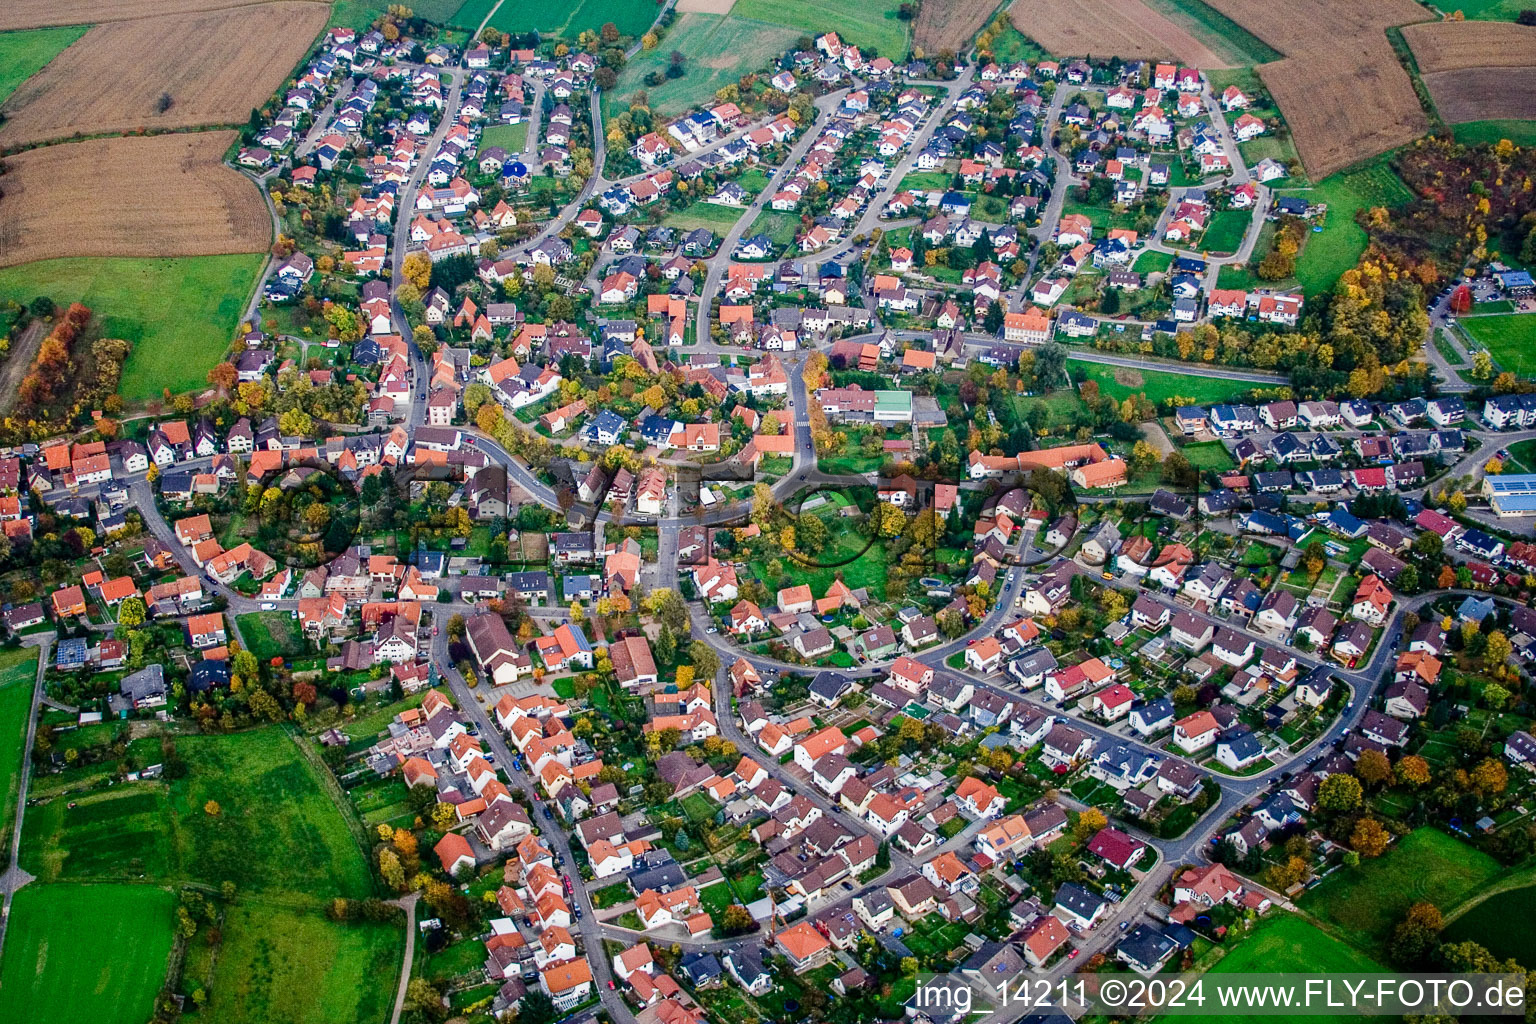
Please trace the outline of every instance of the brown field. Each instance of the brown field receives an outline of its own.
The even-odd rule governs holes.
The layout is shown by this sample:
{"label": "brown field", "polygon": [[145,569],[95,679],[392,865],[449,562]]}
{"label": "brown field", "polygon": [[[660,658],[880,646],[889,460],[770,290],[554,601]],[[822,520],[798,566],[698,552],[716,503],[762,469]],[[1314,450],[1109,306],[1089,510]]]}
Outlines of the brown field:
{"label": "brown field", "polygon": [[1477,67],[1422,75],[1442,119],[1451,123],[1486,120],[1519,119],[1536,119],[1536,68],[1501,68]]}
{"label": "brown field", "polygon": [[1411,0],[1373,0],[1369,4],[1337,0],[1207,0],[1214,7],[1287,57],[1258,69],[1285,116],[1307,172],[1314,180],[1407,142],[1426,131],[1429,125],[1410,80],[1385,35],[1386,27],[1426,20],[1431,14]]}
{"label": "brown field", "polygon": [[1054,54],[1154,58],[1173,58],[1198,67],[1223,67],[1227,64],[1185,30],[1137,0],[1018,0],[1008,12],[1015,27]]}
{"label": "brown field", "polygon": [[1448,21],[1407,26],[1402,31],[1423,74],[1487,67],[1536,67],[1536,28],[1507,22],[1481,21],[1452,22]]}
{"label": "brown field", "polygon": [[914,22],[914,42],[929,54],[936,54],[946,49],[958,52],[981,29],[997,6],[992,0],[924,0]]}
{"label": "brown field", "polygon": [[6,159],[8,170],[0,182],[0,266],[65,256],[183,256],[262,252],[271,243],[271,220],[265,203],[253,182],[220,161],[236,136],[230,131],[92,140],[33,149]]}
{"label": "brown field", "polygon": [[164,15],[210,11],[266,2],[266,0],[7,0],[0,8],[0,31],[58,25],[92,24]]}
{"label": "brown field", "polygon": [[[252,109],[265,103],[294,67],[327,22],[329,7],[318,3],[279,2],[212,13],[146,18],[96,26],[15,91],[2,108],[7,121],[0,128],[0,144],[7,147],[95,134],[244,122]],[[172,104],[163,114],[156,111],[163,93],[171,96]]]}

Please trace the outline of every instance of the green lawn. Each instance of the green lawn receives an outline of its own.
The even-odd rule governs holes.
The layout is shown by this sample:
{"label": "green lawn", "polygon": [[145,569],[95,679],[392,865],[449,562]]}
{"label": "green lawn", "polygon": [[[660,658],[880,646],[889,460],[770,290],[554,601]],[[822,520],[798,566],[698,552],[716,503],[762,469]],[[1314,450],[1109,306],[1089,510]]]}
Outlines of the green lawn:
{"label": "green lawn", "polygon": [[[638,36],[648,30],[657,16],[657,5],[651,0],[557,0],[549,3],[531,4],[509,1],[502,4],[489,24],[505,32],[520,33],[537,30],[543,37],[573,40],[584,30],[598,31],[606,22],[613,22],[622,34]],[[466,4],[452,16],[456,24],[465,24],[474,11],[465,11]]]}
{"label": "green lawn", "polygon": [[1174,23],[1183,27],[1225,61],[1234,65],[1254,65],[1279,60],[1283,55],[1270,47],[1240,25],[1201,0],[1147,0],[1148,5]]}
{"label": "green lawn", "polygon": [[1536,958],[1533,954],[1536,949],[1536,885],[1529,885],[1496,894],[1478,904],[1450,924],[1444,934],[1444,941],[1455,942],[1471,940],[1483,945],[1500,958],[1515,958],[1524,965]]}
{"label": "green lawn", "polygon": [[758,216],[744,236],[749,238],[759,233],[764,233],[781,249],[792,245],[802,225],[799,216],[790,212],[764,209]]}
{"label": "green lawn", "polygon": [[992,51],[994,60],[1001,64],[1023,61],[1035,62],[1050,57],[1048,51],[1023,34],[1009,22],[1005,22],[1004,31],[994,41]]}
{"label": "green lawn", "polygon": [[530,124],[526,121],[515,124],[498,124],[486,128],[482,134],[480,148],[500,147],[510,154],[520,153],[525,148]]}
{"label": "green lawn", "polygon": [[1235,253],[1240,246],[1245,234],[1252,222],[1254,211],[1236,210],[1224,210],[1214,215],[1202,238],[1201,245],[1204,250],[1214,253]]}
{"label": "green lawn", "polygon": [[[675,116],[701,104],[712,103],[715,92],[724,85],[737,82],[744,73],[760,69],[767,58],[793,46],[801,33],[798,29],[751,19],[738,10],[726,18],[716,14],[686,13],[679,16],[656,49],[637,53],[626,65],[615,88],[606,95],[604,112],[608,117],[627,108],[630,97],[638,90],[646,92],[652,111],[661,116]],[[643,80],[651,72],[665,73],[673,50],[685,55],[685,75],[648,87]]]}
{"label": "green lawn", "polygon": [[238,628],[250,651],[262,662],[276,656],[298,657],[307,653],[302,629],[298,621],[285,611],[246,613],[237,617]]}
{"label": "green lawn", "polygon": [[1520,146],[1536,146],[1536,120],[1482,120],[1451,125],[1455,141],[1467,145],[1474,145],[1494,143],[1506,138]]}
{"label": "green lawn", "polygon": [[1169,270],[1174,258],[1172,254],[1153,250],[1147,250],[1140,255],[1133,267],[1136,272],[1144,274]]}
{"label": "green lawn", "polygon": [[1180,450],[1189,461],[1197,469],[1222,472],[1232,469],[1235,465],[1226,447],[1219,440],[1185,445]]}
{"label": "green lawn", "polygon": [[1525,376],[1536,376],[1536,313],[1459,318],[1458,325],[1480,345],[1487,348],[1500,368]]}
{"label": "green lawn", "polygon": [[36,678],[37,650],[32,648],[0,652],[0,802],[0,849],[7,849],[17,800],[22,763],[25,756],[24,744]]}
{"label": "green lawn", "polygon": [[685,232],[701,228],[710,230],[721,237],[728,233],[745,212],[744,208],[738,208],[700,201],[695,202],[684,208],[667,214],[662,223]]}
{"label": "green lawn", "polygon": [[0,102],[4,101],[26,80],[44,67],[58,54],[82,36],[90,26],[76,25],[25,30],[0,33]]}
{"label": "green lawn", "polygon": [[1073,360],[1070,365],[1074,380],[1092,380],[1097,382],[1102,393],[1113,396],[1118,402],[1132,394],[1142,394],[1154,404],[1173,397],[1191,398],[1200,404],[1220,403],[1252,389],[1253,384],[1207,377],[1196,373],[1184,373],[1147,369],[1131,369]]}
{"label": "green lawn", "polygon": [[151,886],[109,885],[86,886],[32,884],[15,894],[0,971],[0,1024],[34,1024],[39,1021],[88,1021],[92,1024],[140,1024],[151,1017],[156,994],[164,981],[173,935],[175,897],[168,891]]}
{"label": "green lawn", "polygon": [[1331,292],[1339,277],[1354,266],[1365,251],[1368,239],[1366,233],[1354,220],[1356,212],[1373,206],[1397,206],[1413,200],[1412,193],[1386,162],[1382,161],[1357,170],[1333,175],[1309,189],[1285,190],[1277,194],[1301,196],[1311,203],[1325,202],[1329,207],[1322,232],[1310,233],[1298,261],[1296,275],[1308,298]]}
{"label": "green lawn", "polygon": [[259,253],[167,259],[119,258],[65,258],[0,268],[0,298],[25,302],[43,293],[62,305],[77,300],[92,308],[107,334],[129,340],[133,345],[119,390],[128,403],[140,403],[160,396],[164,387],[178,393],[203,387],[208,370],[223,358],[245,309],[265,257]]}
{"label": "green lawn", "polygon": [[[814,37],[828,31],[836,31],[843,42],[859,46],[867,59],[879,54],[899,63],[907,57],[910,24],[898,19],[896,0],[738,0],[731,10],[731,17],[746,18],[783,26]],[[777,54],[760,51],[757,55],[758,63]]]}
{"label": "green lawn", "polygon": [[[1382,965],[1299,916],[1271,910],[1270,916],[1260,922],[1251,934],[1235,941],[1228,952],[1208,973],[1215,975],[1259,973],[1290,973],[1311,975],[1338,973],[1372,973],[1386,970]],[[1161,1021],[1226,1022],[1232,1020],[1231,1014],[1165,1016]],[[1328,1018],[1298,1015],[1275,1015],[1264,1018],[1282,1024],[1305,1024]]]}
{"label": "green lawn", "polygon": [[1300,907],[1358,937],[1362,946],[1383,941],[1411,903],[1425,899],[1446,910],[1501,870],[1492,858],[1435,829],[1425,827],[1408,834],[1378,859],[1363,861],[1359,868],[1342,868],[1301,898]]}
{"label": "green lawn", "polygon": [[223,942],[215,968],[207,1014],[209,1021],[251,1024],[324,1024],[388,1020],[393,1004],[403,951],[404,936],[401,924],[359,922],[344,924],[332,922],[318,913],[305,913],[282,907],[241,902],[228,913],[222,928]]}
{"label": "green lawn", "polygon": [[[176,739],[177,753],[187,763],[187,775],[168,783],[133,784],[73,799],[55,799],[29,812],[23,839],[22,864],[45,881],[101,878],[199,881],[215,885],[229,878],[245,890],[280,890],[326,898],[337,895],[359,898],[373,894],[371,872],[345,819],[330,798],[316,769],[281,728],[273,726],[225,736],[187,736]],[[219,804],[216,816],[204,809],[211,799]]]}

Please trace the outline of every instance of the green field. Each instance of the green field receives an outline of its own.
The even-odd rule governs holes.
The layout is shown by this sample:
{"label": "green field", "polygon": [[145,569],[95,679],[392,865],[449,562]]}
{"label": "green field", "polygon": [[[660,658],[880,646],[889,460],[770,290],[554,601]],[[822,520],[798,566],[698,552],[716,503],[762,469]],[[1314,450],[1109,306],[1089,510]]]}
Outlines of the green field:
{"label": "green field", "polygon": [[1223,472],[1234,468],[1233,458],[1221,441],[1211,441],[1185,445],[1178,450],[1198,469],[1216,472]]}
{"label": "green field", "polygon": [[[828,31],[836,31],[843,42],[859,46],[867,59],[877,54],[900,64],[908,55],[909,24],[898,19],[896,0],[737,0],[730,16],[780,25],[814,37]],[[760,52],[757,57],[759,63],[772,54]]]}
{"label": "green field", "polygon": [[521,153],[526,145],[529,128],[529,123],[525,121],[511,125],[498,124],[486,128],[482,134],[480,145],[481,150],[499,146],[509,154]]}
{"label": "green field", "polygon": [[1500,958],[1516,958],[1523,966],[1536,959],[1536,884],[1498,893],[1478,904],[1450,924],[1444,933],[1443,940],[1448,942],[1475,941]]}
{"label": "green field", "polygon": [[[337,0],[332,7],[330,24],[351,27],[361,31],[367,28],[384,13],[390,5],[390,0]],[[409,5],[415,15],[440,24],[447,24],[462,0],[418,0]]]}
{"label": "green field", "polygon": [[1144,274],[1167,271],[1172,264],[1174,257],[1170,253],[1153,250],[1146,250],[1138,258],[1132,269],[1136,272]]}
{"label": "green field", "polygon": [[1529,0],[1468,0],[1456,4],[1453,9],[1461,12],[1467,20],[1502,20],[1513,21],[1522,10],[1530,7]]}
{"label": "green field", "polygon": [[801,225],[799,216],[790,212],[764,209],[743,236],[744,240],[760,233],[766,234],[781,250],[793,244]]}
{"label": "green field", "polygon": [[[1270,916],[1260,921],[1251,934],[1236,941],[1225,956],[1208,972],[1213,975],[1256,973],[1296,973],[1308,975],[1342,973],[1368,973],[1385,971],[1382,965],[1299,916],[1271,910]],[[1189,1021],[1211,1023],[1231,1021],[1232,1015],[1210,1014],[1158,1018],[1160,1022]],[[1264,1017],[1279,1024],[1306,1024],[1323,1020],[1342,1020],[1346,1018],[1292,1015]]]}
{"label": "green field", "polygon": [[1520,146],[1536,146],[1536,120],[1484,120],[1451,125],[1455,141],[1467,145],[1491,144],[1506,138]]}
{"label": "green field", "polygon": [[1203,250],[1214,253],[1235,253],[1241,245],[1244,237],[1253,220],[1253,210],[1226,210],[1215,213],[1202,238],[1201,245]]}
{"label": "green field", "polygon": [[7,849],[17,800],[27,727],[36,678],[37,650],[28,648],[0,653],[0,802],[0,849]]}
{"label": "green field", "polygon": [[662,224],[684,231],[690,231],[701,228],[711,230],[718,236],[723,237],[745,213],[745,209],[703,202],[695,202],[684,208],[665,215]]}
{"label": "green field", "polygon": [[[529,5],[512,0],[502,4],[490,21],[490,25],[503,31],[518,33],[537,31],[545,38],[560,38],[573,41],[583,30],[598,31],[606,22],[613,22],[622,35],[639,36],[648,30],[657,17],[658,5],[651,0],[558,0],[554,2]],[[452,16],[456,24],[466,23],[477,10],[481,18],[491,5],[471,0]]]}
{"label": "green field", "polygon": [[34,1024],[38,1021],[89,1021],[93,1024],[141,1024],[151,1016],[155,997],[164,980],[172,942],[175,898],[169,891],[149,886],[106,885],[90,886],[32,884],[16,893],[7,930],[4,960],[0,967],[0,1024]]}
{"label": "green field", "polygon": [[466,0],[449,18],[449,24],[473,30],[482,22],[492,9],[497,6],[498,0]]}
{"label": "green field", "polygon": [[1359,868],[1341,868],[1301,898],[1300,907],[1358,937],[1363,946],[1383,941],[1411,903],[1426,899],[1445,911],[1499,872],[1499,864],[1486,855],[1433,828],[1424,827],[1408,834],[1378,859],[1363,861]]}
{"label": "green field", "polygon": [[6,32],[0,33],[0,102],[4,101],[25,81],[48,64],[55,56],[82,36],[89,26],[76,25]]}
{"label": "green field", "polygon": [[264,661],[276,656],[296,657],[309,653],[299,622],[286,612],[273,611],[249,613],[237,617],[237,624],[241,635],[257,659]]}
{"label": "green field", "polygon": [[1331,292],[1340,276],[1355,265],[1367,247],[1367,234],[1354,220],[1356,212],[1373,206],[1397,206],[1412,200],[1413,195],[1385,161],[1356,170],[1333,175],[1310,189],[1285,190],[1276,194],[1299,196],[1312,203],[1323,202],[1329,206],[1323,231],[1309,234],[1297,264],[1296,275],[1308,298]]}
{"label": "green field", "polygon": [[[646,92],[652,112],[661,116],[674,116],[710,102],[719,88],[737,81],[743,74],[761,68],[769,57],[793,46],[801,33],[794,29],[732,15],[726,17],[710,14],[686,13],[679,16],[657,49],[637,53],[625,66],[614,89],[605,96],[605,117],[626,109],[631,95],[638,90]],[[643,82],[649,72],[665,73],[673,50],[685,55],[685,74],[652,87]]]}
{"label": "green field", "polygon": [[[22,864],[45,881],[143,877],[165,881],[238,882],[240,889],[364,897],[372,893],[371,873],[353,834],[328,794],[317,771],[283,730],[275,726],[226,736],[188,736],[177,739],[177,754],[187,762],[188,774],[168,784],[147,783],[118,787],[69,801],[57,798],[32,810],[23,837]],[[219,813],[211,816],[204,808],[211,799],[219,804]]]}
{"label": "green field", "polygon": [[178,393],[203,387],[209,370],[222,359],[242,318],[265,257],[261,253],[164,259],[118,258],[71,258],[42,261],[0,269],[0,298],[25,302],[44,293],[62,305],[78,300],[93,309],[107,334],[129,340],[133,345],[119,390],[130,405],[159,397],[165,387]]}
{"label": "green field", "polygon": [[388,1020],[393,1003],[403,950],[402,925],[383,923],[335,923],[318,914],[298,912],[287,908],[242,902],[229,912],[222,926],[223,941],[215,967],[207,1016],[210,1021],[261,1024],[327,1024],[334,1022],[374,1022]]}
{"label": "green field", "polygon": [[1459,318],[1457,325],[1479,344],[1487,348],[1500,368],[1525,376],[1536,376],[1536,313]]}
{"label": "green field", "polygon": [[1219,403],[1253,389],[1254,384],[1213,378],[1194,373],[1187,374],[1149,369],[1131,369],[1075,360],[1069,364],[1074,381],[1094,380],[1099,384],[1101,392],[1120,401],[1132,394],[1143,394],[1155,404],[1174,397],[1190,398],[1201,404]]}
{"label": "green field", "polygon": [[1147,0],[1148,5],[1174,23],[1182,26],[1220,57],[1234,65],[1253,65],[1279,60],[1283,55],[1202,0]]}

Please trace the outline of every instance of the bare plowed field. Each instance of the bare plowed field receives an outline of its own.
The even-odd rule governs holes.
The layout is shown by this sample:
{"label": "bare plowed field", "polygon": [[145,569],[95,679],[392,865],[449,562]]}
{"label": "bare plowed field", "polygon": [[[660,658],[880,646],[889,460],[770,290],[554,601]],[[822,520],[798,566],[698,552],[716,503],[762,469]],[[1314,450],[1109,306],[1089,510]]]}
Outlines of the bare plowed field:
{"label": "bare plowed field", "polygon": [[946,49],[959,52],[967,41],[981,29],[997,6],[992,0],[924,0],[914,22],[914,42],[928,54],[935,55]]}
{"label": "bare plowed field", "polygon": [[244,122],[252,109],[265,103],[290,72],[326,23],[329,7],[318,3],[280,2],[210,13],[148,18],[96,26],[15,91],[2,107],[7,120],[0,128],[0,145],[13,146],[94,134]]}
{"label": "bare plowed field", "polygon": [[267,0],[7,0],[0,8],[0,31],[56,25],[94,24],[156,16],[219,10],[265,2]]}
{"label": "bare plowed field", "polygon": [[260,193],[249,179],[220,162],[236,135],[231,131],[93,140],[39,148],[10,157],[0,187],[0,266],[66,256],[183,256],[262,252],[271,244],[271,219]]}
{"label": "bare plowed field", "polygon": [[1017,0],[1009,10],[1013,25],[1056,55],[1118,56],[1132,58],[1174,58],[1191,65],[1210,68],[1226,66],[1220,58],[1187,31],[1137,0]]}
{"label": "bare plowed field", "polygon": [[1519,119],[1536,119],[1536,68],[1491,68],[1483,67],[1440,72],[1422,75],[1442,119],[1451,123],[1488,120]]}
{"label": "bare plowed field", "polygon": [[1287,57],[1258,70],[1285,116],[1308,174],[1315,180],[1408,141],[1427,130],[1428,123],[1411,82],[1386,37],[1386,27],[1427,20],[1431,14],[1411,0],[1372,0],[1368,4],[1337,0],[1207,0],[1215,8]]}
{"label": "bare plowed field", "polygon": [[1406,26],[1403,30],[1404,37],[1409,44],[1422,74],[1486,67],[1536,67],[1536,28],[1504,22],[1484,21],[1445,21]]}

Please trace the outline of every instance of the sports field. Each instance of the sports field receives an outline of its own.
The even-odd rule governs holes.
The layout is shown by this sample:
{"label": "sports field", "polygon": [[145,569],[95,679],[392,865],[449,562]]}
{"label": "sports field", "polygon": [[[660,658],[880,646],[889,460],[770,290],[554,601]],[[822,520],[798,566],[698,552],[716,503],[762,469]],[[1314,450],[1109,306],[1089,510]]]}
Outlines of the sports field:
{"label": "sports field", "polygon": [[[637,90],[646,92],[652,112],[662,116],[676,116],[712,100],[717,90],[740,79],[743,74],[761,68],[767,59],[791,47],[802,33],[798,29],[733,15],[725,16],[700,13],[681,13],[657,49],[637,53],[623,68],[615,89],[605,96],[605,116],[627,109],[630,98]],[[644,78],[652,72],[665,74],[673,51],[684,54],[684,75],[649,87]]]}
{"label": "sports field", "polygon": [[88,1021],[92,1024],[141,1024],[151,1017],[155,997],[164,980],[173,934],[175,898],[169,891],[146,885],[31,885],[15,893],[0,970],[0,1024],[35,1024],[39,1021]]}
{"label": "sports field", "polygon": [[7,849],[16,806],[21,768],[26,752],[23,748],[36,678],[37,654],[36,649],[21,649],[0,653],[0,802],[0,849]]}
{"label": "sports field", "polygon": [[1458,325],[1477,342],[1488,350],[1500,368],[1525,376],[1536,375],[1536,314],[1501,315],[1464,317],[1458,320]]}
{"label": "sports field", "polygon": [[[836,31],[842,41],[860,47],[866,58],[878,54],[899,63],[907,58],[909,23],[899,20],[897,13],[899,3],[894,0],[738,0],[731,11],[732,17],[747,18],[784,26],[815,37],[827,31]],[[758,54],[758,63],[768,54]]]}
{"label": "sports field", "polygon": [[371,922],[335,923],[317,913],[308,913],[262,903],[240,902],[225,917],[206,1016],[213,1021],[243,1024],[332,1024],[336,1022],[375,1022],[389,1019],[402,959],[404,937],[402,925]]}
{"label": "sports field", "polygon": [[[245,891],[278,891],[359,898],[373,894],[371,874],[355,839],[313,767],[284,731],[276,726],[224,736],[190,736],[177,739],[177,754],[187,762],[188,774],[168,784],[142,783],[49,802],[30,810],[23,837],[22,864],[45,881],[144,878],[157,881],[193,880],[216,885],[228,878]],[[210,799],[218,804],[218,814],[207,813]]]}
{"label": "sports field", "polygon": [[1328,209],[1323,231],[1309,234],[1297,263],[1296,276],[1308,298],[1331,292],[1339,277],[1356,264],[1367,247],[1367,233],[1354,221],[1356,211],[1373,206],[1393,207],[1412,201],[1413,195],[1387,163],[1380,162],[1361,169],[1330,176],[1310,189],[1284,190],[1276,195],[1303,197],[1310,203],[1327,203]]}
{"label": "sports field", "polygon": [[1445,911],[1501,871],[1494,859],[1435,829],[1425,827],[1408,834],[1379,858],[1363,861],[1358,868],[1342,868],[1300,898],[1301,908],[1357,937],[1361,945],[1369,946],[1384,940],[1411,903],[1426,899]]}
{"label": "sports field", "polygon": [[161,259],[121,258],[66,258],[0,268],[0,298],[25,302],[42,293],[61,305],[79,300],[93,309],[107,335],[129,340],[133,345],[119,390],[130,405],[159,397],[164,387],[179,393],[204,386],[208,370],[222,359],[240,322],[265,257],[260,253]]}
{"label": "sports field", "polygon": [[0,103],[10,96],[17,87],[42,68],[58,54],[84,34],[89,26],[77,25],[0,33]]}

